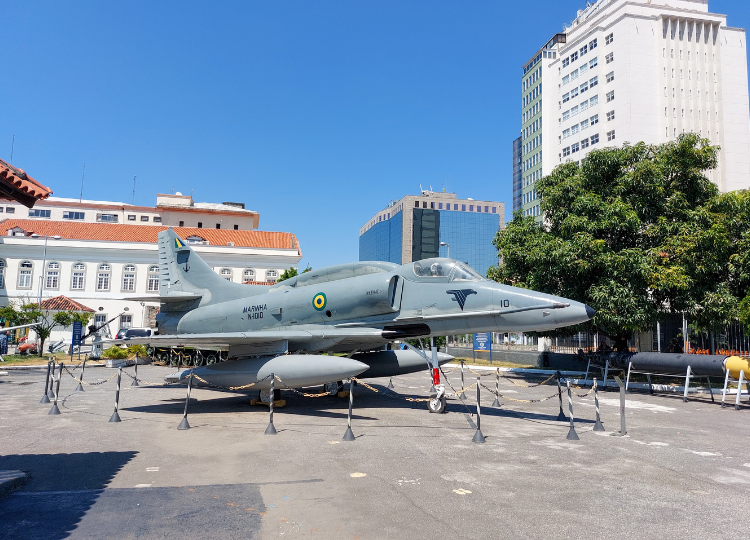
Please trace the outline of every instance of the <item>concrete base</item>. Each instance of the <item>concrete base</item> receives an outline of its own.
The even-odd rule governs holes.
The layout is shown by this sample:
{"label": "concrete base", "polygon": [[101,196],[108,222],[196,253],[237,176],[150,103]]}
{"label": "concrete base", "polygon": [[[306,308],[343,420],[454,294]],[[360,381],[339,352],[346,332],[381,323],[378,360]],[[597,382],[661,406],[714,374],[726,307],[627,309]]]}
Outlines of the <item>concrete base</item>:
{"label": "concrete base", "polygon": [[[250,402],[252,406],[260,405],[265,406],[270,406],[270,404],[262,401],[259,399],[252,399],[251,402]],[[277,400],[273,402],[275,408],[281,408],[285,407],[286,403],[286,400]]]}

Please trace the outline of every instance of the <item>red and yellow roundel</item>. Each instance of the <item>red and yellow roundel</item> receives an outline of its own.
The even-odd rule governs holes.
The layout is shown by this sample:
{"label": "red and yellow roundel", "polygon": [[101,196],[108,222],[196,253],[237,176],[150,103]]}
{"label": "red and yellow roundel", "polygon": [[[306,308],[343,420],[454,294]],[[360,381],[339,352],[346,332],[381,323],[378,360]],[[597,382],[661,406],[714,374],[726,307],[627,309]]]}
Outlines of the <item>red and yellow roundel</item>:
{"label": "red and yellow roundel", "polygon": [[321,311],[326,308],[327,301],[326,297],[324,293],[320,292],[315,295],[312,301],[313,306],[317,311]]}

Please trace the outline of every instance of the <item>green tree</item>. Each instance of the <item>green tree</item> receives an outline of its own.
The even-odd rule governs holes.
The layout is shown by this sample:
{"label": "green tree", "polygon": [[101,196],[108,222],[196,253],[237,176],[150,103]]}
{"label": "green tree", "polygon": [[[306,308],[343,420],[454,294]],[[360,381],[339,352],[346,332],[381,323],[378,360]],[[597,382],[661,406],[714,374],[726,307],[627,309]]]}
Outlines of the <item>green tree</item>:
{"label": "green tree", "polygon": [[[297,269],[293,267],[288,268],[290,269],[284,271],[280,276],[277,282],[280,282],[289,279],[298,275]],[[313,269],[308,265],[302,273],[310,272]]]}
{"label": "green tree", "polygon": [[[506,228],[499,231],[494,241],[503,264],[489,270],[488,276],[500,282],[550,293],[587,303],[598,311],[593,323],[622,346],[631,332],[648,327],[667,312],[687,312],[700,330],[717,329],[739,315],[740,299],[746,298],[750,261],[740,246],[748,243],[748,193],[719,194],[717,188],[702,173],[716,167],[718,148],[694,134],[685,134],[672,142],[658,146],[639,144],[593,151],[580,163],[561,164],[548,176],[538,181],[536,186],[545,220],[542,224],[518,212]],[[569,328],[566,333],[581,329]]]}
{"label": "green tree", "polygon": [[19,324],[27,324],[33,322],[39,323],[34,328],[39,340],[38,353],[41,357],[44,353],[44,344],[51,334],[52,330],[59,326],[66,327],[71,325],[75,322],[81,322],[84,327],[91,317],[92,313],[69,311],[58,311],[53,314],[48,310],[39,310],[37,303],[29,303],[21,305],[19,313],[19,319],[26,321]]}

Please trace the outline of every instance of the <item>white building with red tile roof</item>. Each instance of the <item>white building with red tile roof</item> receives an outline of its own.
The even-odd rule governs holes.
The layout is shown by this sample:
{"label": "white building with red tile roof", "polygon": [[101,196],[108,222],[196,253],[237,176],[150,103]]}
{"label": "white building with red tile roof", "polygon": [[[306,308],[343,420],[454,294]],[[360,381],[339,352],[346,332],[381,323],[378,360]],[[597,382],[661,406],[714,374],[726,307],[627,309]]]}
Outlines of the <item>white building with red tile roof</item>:
{"label": "white building with red tile roof", "polygon": [[[95,322],[104,322],[114,318],[108,331],[113,335],[123,327],[154,326],[154,318],[158,310],[158,233],[168,228],[164,222],[153,224],[107,223],[73,220],[36,219],[27,217],[22,219],[7,219],[0,221],[0,305],[10,302],[37,302],[41,293],[42,301],[63,295],[73,301],[95,310]],[[175,231],[218,273],[230,281],[273,284],[284,270],[298,265],[302,255],[298,239],[292,233],[218,228],[176,227]],[[153,302],[126,299],[153,295]],[[64,337],[69,343],[70,335],[53,337]]]}

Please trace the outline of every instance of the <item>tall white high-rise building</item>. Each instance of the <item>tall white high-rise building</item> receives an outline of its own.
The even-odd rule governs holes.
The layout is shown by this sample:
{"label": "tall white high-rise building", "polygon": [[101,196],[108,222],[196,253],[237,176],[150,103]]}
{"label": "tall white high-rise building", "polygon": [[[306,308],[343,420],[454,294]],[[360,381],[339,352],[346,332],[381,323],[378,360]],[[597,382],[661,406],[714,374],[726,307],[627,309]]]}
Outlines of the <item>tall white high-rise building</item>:
{"label": "tall white high-rise building", "polygon": [[722,192],[750,188],[750,117],[745,30],[727,26],[727,16],[710,12],[706,0],[601,0],[580,11],[563,34],[556,34],[523,68],[522,167],[522,208],[525,215],[541,215],[534,183],[564,161],[580,161],[591,149],[643,141],[651,145],[673,140],[682,132],[696,132],[721,147],[717,169],[707,174]]}

